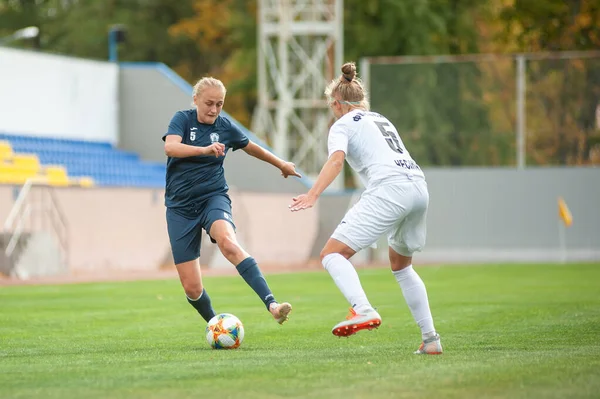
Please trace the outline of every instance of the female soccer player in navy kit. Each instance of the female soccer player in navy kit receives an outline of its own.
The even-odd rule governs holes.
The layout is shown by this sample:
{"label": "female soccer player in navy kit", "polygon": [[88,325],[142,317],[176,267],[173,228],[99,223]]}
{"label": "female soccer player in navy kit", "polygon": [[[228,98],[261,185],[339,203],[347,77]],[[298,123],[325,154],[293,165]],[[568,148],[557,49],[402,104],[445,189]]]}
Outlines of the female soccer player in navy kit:
{"label": "female soccer player in navy kit", "polygon": [[310,191],[293,199],[290,209],[297,212],[313,206],[322,192],[328,187],[342,169],[344,159],[358,173],[366,188],[358,203],[349,210],[326,244],[321,253],[322,263],[352,307],[348,318],[334,326],[331,333],[338,336],[348,336],[363,329],[377,328],[381,322],[381,317],[370,304],[362,288],[358,275],[349,260],[355,253],[370,246],[383,234],[387,234],[391,268],[411,312],[421,331],[423,341],[415,354],[442,354],[442,348],[439,336],[435,330],[424,283],[412,267],[412,254],[424,247],[426,232],[426,218],[429,196],[424,174],[404,146],[396,129],[387,118],[374,112],[369,112],[369,105],[365,91],[360,80],[356,78],[356,68],[353,62],[342,65],[342,75],[330,83],[325,92],[330,106],[337,120],[330,129],[328,139],[329,158]]}
{"label": "female soccer player in navy kit", "polygon": [[249,286],[256,292],[276,321],[281,324],[286,321],[292,308],[289,303],[277,303],[255,260],[241,247],[236,238],[227,183],[224,176],[223,162],[228,150],[242,149],[248,154],[279,168],[283,177],[293,176],[302,177],[296,172],[294,163],[284,161],[248,139],[244,133],[229,120],[220,115],[224,102],[226,90],[222,82],[216,78],[206,77],[198,81],[193,90],[193,100],[194,108],[177,112],[172,119],[166,133],[163,137],[167,163],[165,200],[167,225],[172,252],[181,283],[189,302],[207,322],[215,315],[209,296],[203,286],[199,262],[201,233],[203,228],[209,235],[212,242],[217,244],[224,257],[232,263]]}

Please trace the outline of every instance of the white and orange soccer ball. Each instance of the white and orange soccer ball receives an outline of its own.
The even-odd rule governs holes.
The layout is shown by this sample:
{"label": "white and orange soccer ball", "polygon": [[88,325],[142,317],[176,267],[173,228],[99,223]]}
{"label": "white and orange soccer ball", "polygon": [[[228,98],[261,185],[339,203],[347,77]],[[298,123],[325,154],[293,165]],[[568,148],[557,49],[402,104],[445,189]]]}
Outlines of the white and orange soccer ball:
{"label": "white and orange soccer ball", "polygon": [[206,329],[206,338],[210,346],[215,349],[234,349],[240,346],[244,337],[244,328],[242,323],[236,316],[226,313],[215,315],[208,323]]}

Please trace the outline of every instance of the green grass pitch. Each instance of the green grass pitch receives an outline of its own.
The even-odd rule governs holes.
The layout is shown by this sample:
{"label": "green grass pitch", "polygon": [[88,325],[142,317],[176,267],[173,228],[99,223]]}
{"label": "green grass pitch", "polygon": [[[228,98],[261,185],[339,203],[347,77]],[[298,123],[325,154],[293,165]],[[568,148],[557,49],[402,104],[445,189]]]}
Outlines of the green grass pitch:
{"label": "green grass pitch", "polygon": [[281,327],[275,323],[254,294],[239,276],[205,278],[205,283],[217,312],[232,312],[244,322],[246,337],[240,349],[228,351],[209,349],[204,337],[205,324],[186,301],[177,280],[38,286],[0,287],[0,398],[262,398],[600,398],[600,264],[573,264],[565,265],[506,265],[427,267],[417,268],[428,288],[433,315],[445,349],[444,355],[424,357],[411,354],[420,343],[420,334],[411,317],[398,286],[388,269],[358,269],[366,292],[384,319],[378,331],[365,331],[349,338],[334,338],[329,329],[347,314],[347,304],[325,271],[267,276],[277,299],[291,301],[294,307],[290,321]]}

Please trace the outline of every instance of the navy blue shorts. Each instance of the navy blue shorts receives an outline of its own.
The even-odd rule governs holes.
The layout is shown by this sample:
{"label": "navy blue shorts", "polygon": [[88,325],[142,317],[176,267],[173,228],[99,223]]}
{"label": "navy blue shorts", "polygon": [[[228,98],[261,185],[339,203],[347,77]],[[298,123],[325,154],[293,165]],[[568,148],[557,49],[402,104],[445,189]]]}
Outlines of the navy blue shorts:
{"label": "navy blue shorts", "polygon": [[[200,256],[201,236],[203,228],[208,234],[213,223],[218,220],[225,220],[230,222],[235,231],[235,225],[232,218],[231,203],[229,196],[225,194],[220,194],[209,198],[202,202],[196,205],[195,209],[182,211],[177,209],[167,208],[166,215],[168,233],[175,265],[196,259]],[[211,240],[214,244],[216,242],[211,236]]]}

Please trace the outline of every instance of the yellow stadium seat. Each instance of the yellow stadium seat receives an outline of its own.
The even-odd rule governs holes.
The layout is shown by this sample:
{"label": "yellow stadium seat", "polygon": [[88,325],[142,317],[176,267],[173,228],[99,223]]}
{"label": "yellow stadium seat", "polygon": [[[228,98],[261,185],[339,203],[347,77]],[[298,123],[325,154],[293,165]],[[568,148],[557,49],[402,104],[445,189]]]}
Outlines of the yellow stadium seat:
{"label": "yellow stadium seat", "polygon": [[12,164],[16,167],[20,168],[22,170],[33,170],[36,174],[40,168],[40,163],[37,155],[33,154],[15,154],[12,158]]}
{"label": "yellow stadium seat", "polygon": [[95,187],[94,186],[95,184],[93,179],[90,177],[82,177],[78,179],[77,184],[82,187],[87,188]]}
{"label": "yellow stadium seat", "polygon": [[12,179],[12,175],[0,172],[0,184],[11,184]]}
{"label": "yellow stadium seat", "polygon": [[14,167],[10,164],[2,162],[0,164],[0,175],[3,175],[12,173],[14,171]]}
{"label": "yellow stadium seat", "polygon": [[68,173],[65,167],[60,165],[41,165],[37,154],[13,153],[12,148],[9,141],[0,140],[0,184],[6,184],[21,185],[25,184],[28,180],[32,180],[54,186],[63,186],[76,185],[82,187],[94,187],[95,183],[91,177],[69,178]]}
{"label": "yellow stadium seat", "polygon": [[0,176],[0,183],[4,184],[23,185],[27,181],[28,177],[24,175],[18,174],[14,174],[10,175],[4,175]]}
{"label": "yellow stadium seat", "polygon": [[48,184],[55,186],[69,186],[69,180],[66,169],[61,166],[49,166],[45,168],[45,175],[47,179]]}
{"label": "yellow stadium seat", "polygon": [[66,177],[67,173],[66,169],[62,166],[58,165],[48,165],[50,166],[46,166],[45,171],[46,175],[54,177]]}
{"label": "yellow stadium seat", "polygon": [[54,178],[49,178],[47,179],[47,183],[52,186],[66,187],[70,185],[70,183],[69,179],[65,178],[62,178],[56,177]]}
{"label": "yellow stadium seat", "polygon": [[12,148],[9,142],[7,141],[0,141],[0,161],[1,161],[5,159],[10,159],[12,156]]}
{"label": "yellow stadium seat", "polygon": [[28,179],[34,177],[36,174],[36,170],[29,168],[20,166],[16,166],[11,162],[2,162],[0,165],[0,183],[7,184],[17,184],[21,185],[25,183]]}

